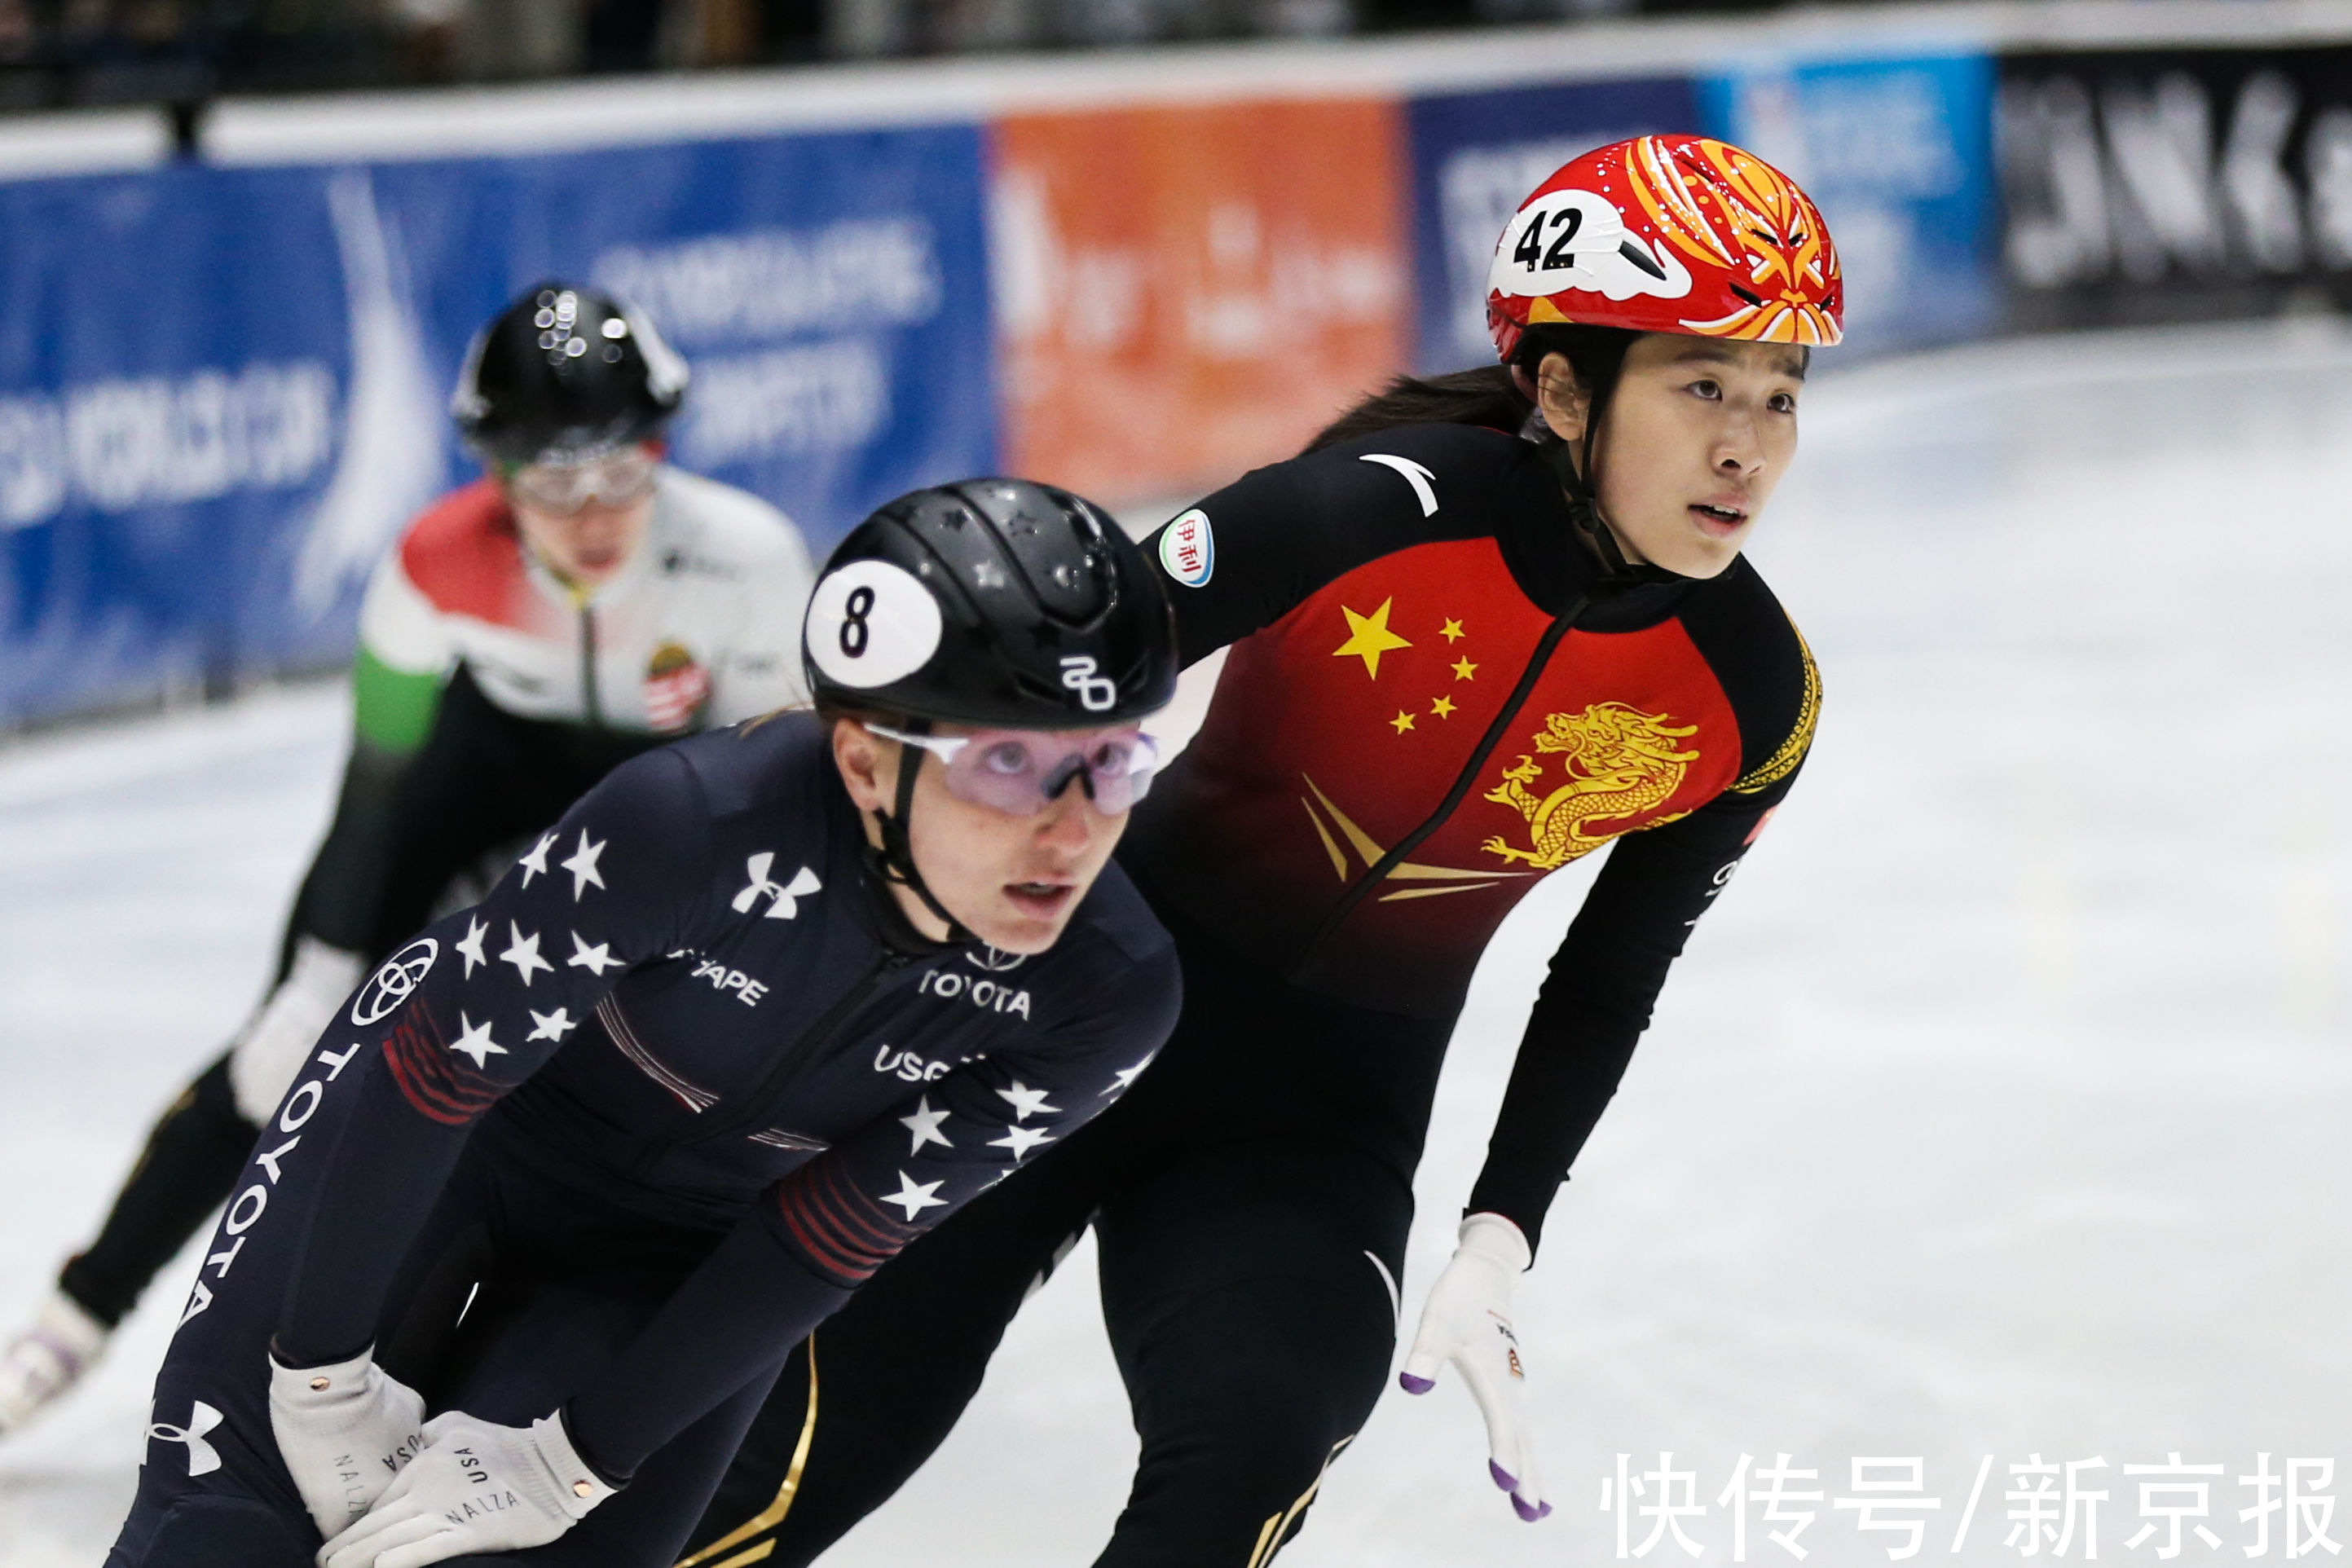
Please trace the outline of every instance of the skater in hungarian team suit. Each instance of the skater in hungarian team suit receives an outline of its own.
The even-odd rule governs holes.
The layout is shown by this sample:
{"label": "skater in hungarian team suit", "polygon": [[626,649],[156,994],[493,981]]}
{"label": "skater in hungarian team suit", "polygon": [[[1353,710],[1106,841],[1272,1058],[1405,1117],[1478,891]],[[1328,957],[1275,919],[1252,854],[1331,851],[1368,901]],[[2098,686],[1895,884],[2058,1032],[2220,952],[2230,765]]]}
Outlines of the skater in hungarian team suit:
{"label": "skater in hungarian team suit", "polygon": [[[657,1568],[673,1561],[789,1350],[906,1245],[1020,1166],[1045,1162],[1140,1074],[1173,1024],[1181,995],[1174,946],[1108,857],[1153,767],[1139,722],[1169,700],[1177,673],[1168,597],[1148,560],[1103,513],[1064,491],[987,479],[902,497],[849,535],[817,584],[807,617],[808,674],[820,708],[728,727],[629,761],[583,796],[478,905],[425,928],[337,1007],[240,1173],[157,1384],[141,1489],[109,1568],[415,1568],[437,1562]],[[951,1279],[929,1307],[942,1323],[963,1310]]]}
{"label": "skater in hungarian team suit", "polygon": [[223,1054],[192,1082],[157,1124],[96,1239],[64,1266],[55,1295],[0,1357],[0,1433],[20,1425],[79,1379],[152,1279],[223,1203],[259,1131],[332,1012],[365,970],[427,921],[446,887],[485,855],[542,829],[619,761],[684,734],[773,710],[803,697],[796,642],[812,573],[793,523],[759,499],[666,465],[659,435],[687,391],[687,369],[643,316],[596,292],[550,281],[531,289],[487,327],[469,353],[453,406],[460,426],[490,471],[418,517],[376,569],[364,601],[354,675],[354,738],[334,819],[294,902],[272,990]]}
{"label": "skater in hungarian team suit", "polygon": [[[909,1253],[794,1356],[684,1562],[804,1564],[900,1484],[948,1433],[1024,1295],[1091,1220],[1108,1328],[1141,1442],[1140,1470],[1099,1568],[1261,1568],[1297,1531],[1326,1468],[1361,1426],[1391,1367],[1412,1185],[1441,1061],[1475,962],[1507,911],[1546,873],[1613,843],[1535,1005],[1453,1259],[1428,1291],[1402,1380],[1415,1393],[1456,1366],[1487,1417],[1493,1479],[1528,1520],[1549,1511],[1526,1424],[1511,1303],[1552,1196],[1616,1088],[1671,963],[1790,786],[1813,734],[1820,684],[1801,637],[1740,551],[1792,458],[1809,351],[1841,335],[1838,258],[1813,205],[1789,179],[1741,150],[1699,137],[1649,137],[1602,148],[1561,168],[1521,206],[1495,253],[1488,305],[1500,365],[1392,388],[1346,416],[1299,458],[1254,472],[1174,520],[1149,542],[1172,584],[1183,659],[1231,649],[1202,731],[1137,816],[1120,859],[1177,941],[1187,983],[1183,1017],[1158,1065],[1113,1114]],[[950,1279],[968,1310],[942,1324],[925,1310]]]}

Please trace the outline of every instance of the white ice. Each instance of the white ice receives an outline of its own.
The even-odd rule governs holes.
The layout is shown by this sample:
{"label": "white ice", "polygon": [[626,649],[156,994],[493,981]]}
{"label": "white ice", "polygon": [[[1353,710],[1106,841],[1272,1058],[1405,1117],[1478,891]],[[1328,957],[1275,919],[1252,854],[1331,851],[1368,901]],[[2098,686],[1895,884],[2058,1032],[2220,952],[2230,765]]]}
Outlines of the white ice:
{"label": "white ice", "polygon": [[[1753,551],[1820,656],[1828,692],[1819,742],[1800,786],[1678,969],[1622,1092],[1557,1205],[1520,1312],[1557,1516],[1524,1526],[1487,1482],[1475,1410],[1454,1382],[1417,1401],[1391,1391],[1325,1485],[1288,1568],[1611,1561],[1618,1516],[1598,1507],[1619,1453],[1696,1471],[1698,1562],[1732,1562],[1729,1521],[1715,1501],[1738,1456],[1789,1453],[1845,1498],[1853,1457],[1921,1457],[1935,1497],[1922,1562],[2005,1563],[2010,1463],[2104,1458],[2101,1552],[2152,1561],[2125,1462],[2221,1463],[2210,1504],[2221,1553],[2188,1538],[2188,1560],[2242,1560],[2254,1455],[2352,1457],[2352,1142],[2347,1045],[2352,681],[2352,337],[2302,322],[1987,346],[1824,376],[1807,396],[1805,452]],[[0,1171],[16,1215],[0,1239],[0,1318],[25,1312],[94,1222],[150,1117],[229,1031],[261,984],[290,886],[327,812],[344,727],[339,693],[313,687],[210,711],[33,740],[0,753]],[[1120,1505],[1133,1447],[1083,1250],[1022,1315],[964,1424],[926,1472],[827,1560],[845,1567],[1088,1563]],[[85,1391],[0,1453],[0,1564],[96,1564],[131,1491],[150,1380],[194,1260],[183,1258]],[[1587,877],[1559,875],[1507,922],[1481,971],[1442,1089],[1405,1287],[1408,1317],[1446,1252],[1534,986]],[[1825,1568],[1881,1562],[1900,1542],[1825,1503],[1801,1542]],[[1948,1547],[1983,1458],[1994,1467],[1962,1552]],[[1749,1560],[1796,1562],[1754,1527]],[[1692,1562],[1669,1536],[1647,1560]]]}

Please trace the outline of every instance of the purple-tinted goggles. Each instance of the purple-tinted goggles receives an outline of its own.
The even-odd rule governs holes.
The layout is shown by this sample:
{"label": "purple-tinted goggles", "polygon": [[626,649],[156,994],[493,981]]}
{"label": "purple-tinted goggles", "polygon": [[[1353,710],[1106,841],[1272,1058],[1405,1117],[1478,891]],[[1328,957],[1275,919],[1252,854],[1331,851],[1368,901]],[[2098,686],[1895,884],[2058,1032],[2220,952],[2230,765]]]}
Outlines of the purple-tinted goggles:
{"label": "purple-tinted goggles", "polygon": [[1024,817],[1040,813],[1077,779],[1097,810],[1108,816],[1124,813],[1145,795],[1157,764],[1156,742],[1136,727],[1074,733],[989,729],[968,735],[942,736],[912,733],[868,722],[864,727],[874,734],[929,752],[941,758],[948,789],[960,799]]}

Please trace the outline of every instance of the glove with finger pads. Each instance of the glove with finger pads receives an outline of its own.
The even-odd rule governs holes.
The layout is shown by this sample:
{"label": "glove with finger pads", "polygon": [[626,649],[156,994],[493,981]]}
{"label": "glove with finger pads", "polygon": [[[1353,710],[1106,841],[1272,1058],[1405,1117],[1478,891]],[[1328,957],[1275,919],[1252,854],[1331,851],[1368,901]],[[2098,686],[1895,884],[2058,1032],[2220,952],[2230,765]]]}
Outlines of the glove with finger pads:
{"label": "glove with finger pads", "polygon": [[371,1348],[346,1361],[305,1368],[289,1368],[270,1355],[269,1415],[273,1436],[302,1501],[323,1538],[334,1536],[365,1513],[423,1446],[424,1405],[421,1396],[374,1364]]}
{"label": "glove with finger pads", "polygon": [[1512,1298],[1518,1278],[1531,1263],[1531,1249],[1517,1225],[1502,1215],[1484,1213],[1467,1216],[1461,1225],[1456,1252],[1431,1289],[1399,1382],[1409,1394],[1424,1394],[1433,1387],[1442,1367],[1449,1363],[1459,1370],[1479,1406],[1488,1435],[1491,1477],[1511,1495],[1514,1510],[1530,1523],[1552,1511],[1543,1494],[1526,1410],[1524,1373],[1512,1319]]}
{"label": "glove with finger pads", "polygon": [[551,1542],[617,1490],[579,1458],[558,1411],[524,1427],[503,1426],[454,1410],[435,1418],[424,1429],[426,1445],[363,1519],[327,1542],[318,1556],[319,1568],[420,1568],[449,1558],[523,1549]]}

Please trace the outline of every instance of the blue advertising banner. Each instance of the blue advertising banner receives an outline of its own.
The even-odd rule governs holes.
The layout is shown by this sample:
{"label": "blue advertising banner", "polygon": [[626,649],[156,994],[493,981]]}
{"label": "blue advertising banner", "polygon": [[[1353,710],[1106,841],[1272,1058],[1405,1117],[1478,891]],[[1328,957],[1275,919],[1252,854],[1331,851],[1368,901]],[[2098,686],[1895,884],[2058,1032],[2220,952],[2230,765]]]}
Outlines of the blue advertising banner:
{"label": "blue advertising banner", "polygon": [[949,127],[799,135],[539,156],[319,168],[169,168],[142,174],[0,183],[0,726],[253,669],[331,662],[348,650],[359,591],[374,559],[409,515],[472,468],[447,425],[446,396],[469,335],[510,297],[547,275],[597,282],[640,303],[695,369],[688,406],[671,434],[677,461],[764,495],[795,517],[819,553],[874,505],[910,487],[994,467],[996,438],[979,129]]}
{"label": "blue advertising banner", "polygon": [[1884,352],[1968,338],[1992,330],[2000,310],[1999,223],[1992,143],[1993,60],[1980,53],[1769,64],[1730,70],[1701,83],[1706,131],[1757,153],[1791,174],[1817,202],[1838,244],[1847,285],[1846,344],[1859,352]]}
{"label": "blue advertising banner", "polygon": [[1702,130],[1700,105],[1693,84],[1682,79],[1617,80],[1472,92],[1415,99],[1409,104],[1416,318],[1415,369],[1428,374],[1489,363],[1494,352],[1485,321],[1486,279],[1496,239],[1524,197],[1561,164],[1593,147],[1643,133]]}
{"label": "blue advertising banner", "polygon": [[[146,174],[0,184],[0,718],[15,720],[197,679],[236,657],[237,611],[260,567],[301,532],[337,468],[348,371],[342,289],[325,213],[285,210],[242,182],[189,166]],[[437,431],[429,461],[441,466]]]}

